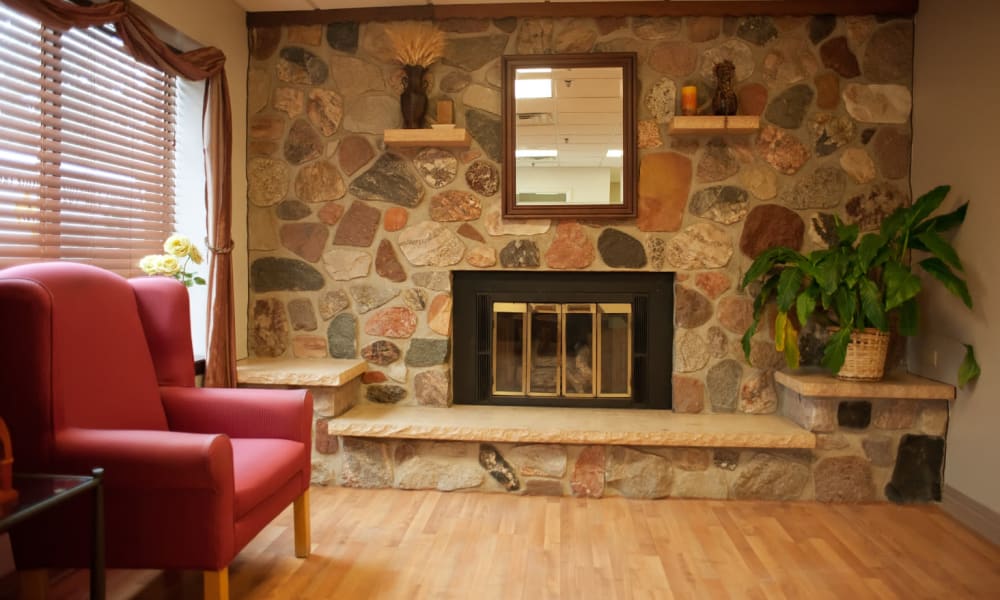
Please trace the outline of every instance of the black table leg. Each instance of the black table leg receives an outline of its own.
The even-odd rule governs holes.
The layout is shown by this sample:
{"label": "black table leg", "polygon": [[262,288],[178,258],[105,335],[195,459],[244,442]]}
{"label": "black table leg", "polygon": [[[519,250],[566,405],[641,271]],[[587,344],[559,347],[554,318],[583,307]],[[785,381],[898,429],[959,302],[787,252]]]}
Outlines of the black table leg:
{"label": "black table leg", "polygon": [[92,472],[97,484],[94,488],[94,506],[92,540],[93,545],[92,550],[90,576],[90,596],[92,600],[105,600],[105,560],[104,519],[104,500],[103,479],[104,469],[95,467]]}

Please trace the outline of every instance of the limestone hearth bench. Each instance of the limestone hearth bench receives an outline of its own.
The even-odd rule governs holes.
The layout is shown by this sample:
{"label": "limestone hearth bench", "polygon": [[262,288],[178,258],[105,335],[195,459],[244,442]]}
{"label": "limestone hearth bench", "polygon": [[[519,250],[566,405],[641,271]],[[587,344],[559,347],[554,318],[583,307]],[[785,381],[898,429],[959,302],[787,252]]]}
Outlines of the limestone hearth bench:
{"label": "limestone hearth bench", "polygon": [[239,384],[310,387],[317,399],[313,475],[315,483],[374,488],[461,490],[546,495],[760,499],[850,502],[883,501],[927,501],[940,499],[940,484],[949,401],[955,398],[954,387],[908,374],[893,374],[876,383],[845,382],[817,372],[774,373],[780,401],[776,414],[679,414],[672,411],[454,405],[446,408],[372,403],[361,399],[359,379],[365,368],[365,360],[255,359],[239,363]]}

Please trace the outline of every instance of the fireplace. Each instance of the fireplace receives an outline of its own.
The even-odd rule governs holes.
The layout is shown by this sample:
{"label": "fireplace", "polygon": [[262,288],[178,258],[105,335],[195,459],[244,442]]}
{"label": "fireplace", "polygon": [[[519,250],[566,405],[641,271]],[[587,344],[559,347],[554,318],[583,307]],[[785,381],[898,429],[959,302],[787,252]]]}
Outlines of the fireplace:
{"label": "fireplace", "polygon": [[638,408],[670,408],[673,329],[673,273],[617,273],[457,271],[453,273],[453,387],[455,404]]}

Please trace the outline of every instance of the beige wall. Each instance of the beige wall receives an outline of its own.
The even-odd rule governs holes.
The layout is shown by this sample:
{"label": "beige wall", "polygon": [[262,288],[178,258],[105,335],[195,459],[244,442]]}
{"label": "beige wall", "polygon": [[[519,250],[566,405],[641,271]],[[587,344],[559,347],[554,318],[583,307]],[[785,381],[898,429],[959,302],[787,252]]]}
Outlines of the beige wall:
{"label": "beige wall", "polygon": [[233,237],[235,244],[233,255],[235,285],[237,356],[246,356],[247,306],[248,284],[246,242],[246,160],[245,156],[246,138],[246,81],[248,54],[246,19],[245,11],[232,0],[136,0],[136,3],[198,43],[218,47],[224,52],[227,58],[226,70],[230,88],[233,116],[233,152],[232,163],[233,199]]}
{"label": "beige wall", "polygon": [[912,185],[915,196],[936,185],[947,183],[954,187],[947,208],[969,200],[968,218],[954,240],[967,271],[976,310],[970,311],[935,284],[924,305],[922,336],[912,347],[910,361],[913,370],[952,383],[964,349],[960,343],[973,343],[984,371],[979,381],[961,390],[952,412],[947,448],[945,483],[995,511],[1000,511],[1000,454],[1000,375],[996,359],[1000,352],[1000,279],[996,251],[1000,206],[997,196],[997,141],[1000,137],[1000,119],[995,115],[1000,102],[1000,86],[995,71],[995,58],[1000,55],[1000,37],[996,36],[994,25],[1000,20],[1000,4],[969,0],[922,0],[916,21],[915,52]]}

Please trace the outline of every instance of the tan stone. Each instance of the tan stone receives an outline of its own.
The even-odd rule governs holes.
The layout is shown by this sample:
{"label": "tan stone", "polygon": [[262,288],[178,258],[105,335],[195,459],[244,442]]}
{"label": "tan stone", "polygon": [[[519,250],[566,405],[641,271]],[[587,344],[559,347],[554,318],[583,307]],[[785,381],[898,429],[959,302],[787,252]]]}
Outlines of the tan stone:
{"label": "tan stone", "polygon": [[810,478],[810,470],[806,465],[783,457],[758,452],[745,466],[741,467],[737,480],[731,484],[729,496],[736,499],[779,500],[795,500],[800,498]]}
{"label": "tan stone", "polygon": [[450,331],[452,303],[452,298],[450,294],[439,294],[432,300],[428,310],[428,325],[431,330],[442,335],[446,336],[450,335]]}
{"label": "tan stone", "polygon": [[641,160],[638,190],[639,198],[638,215],[636,225],[643,231],[678,231],[682,223],[692,180],[692,165],[689,158],[673,152],[664,152],[645,155]]}
{"label": "tan stone", "polygon": [[399,247],[408,261],[415,266],[447,266],[455,264],[462,260],[465,250],[465,246],[455,233],[438,223],[429,221],[425,221],[405,229],[399,234],[398,241]]}
{"label": "tan stone", "polygon": [[671,494],[672,498],[691,498],[725,500],[728,496],[728,484],[725,472],[719,468],[705,471],[679,471],[675,473]]}
{"label": "tan stone", "polygon": [[815,492],[816,500],[822,502],[847,502],[851,503],[868,502],[874,500],[874,487],[870,464],[863,458],[855,456],[826,457],[817,463],[814,470]]}
{"label": "tan stone", "polygon": [[396,486],[400,489],[435,489],[441,491],[451,491],[478,487],[483,484],[484,473],[478,465],[469,463],[459,463],[420,456],[416,456],[398,465],[395,470],[396,478]]}
{"label": "tan stone", "polygon": [[673,464],[679,469],[686,471],[704,471],[711,467],[713,462],[713,453],[711,449],[697,448],[681,448],[674,450],[671,454]]}
{"label": "tan stone", "polygon": [[307,113],[310,121],[321,131],[324,136],[330,136],[338,131],[343,115],[343,101],[340,95],[331,90],[317,89],[311,89],[308,95]]}
{"label": "tan stone", "polygon": [[531,445],[517,446],[505,454],[506,459],[517,468],[520,475],[525,476],[533,476],[555,478],[560,478],[566,473],[567,465],[567,456],[566,449],[559,445],[533,444]]}
{"label": "tan stone", "polygon": [[817,91],[816,98],[816,103],[818,108],[826,110],[833,110],[840,104],[840,79],[835,73],[829,72],[825,72],[818,75],[814,78],[814,83]]}
{"label": "tan stone", "polygon": [[336,281],[344,281],[367,276],[371,268],[373,257],[365,251],[342,248],[333,248],[323,254],[322,258],[325,270]]}
{"label": "tan stone", "polygon": [[260,206],[272,206],[284,199],[289,187],[289,168],[287,162],[264,158],[256,158],[249,161],[247,167],[248,189],[248,197],[251,203]]}
{"label": "tan stone", "polygon": [[496,250],[483,244],[476,244],[466,252],[465,259],[468,264],[480,268],[488,268],[494,266],[497,262],[497,255]]}
{"label": "tan stone", "polygon": [[303,44],[317,46],[321,43],[324,29],[322,25],[289,25],[287,28],[287,42],[291,44]]}
{"label": "tan stone", "polygon": [[490,236],[519,236],[536,235],[545,233],[551,228],[551,221],[547,219],[529,219],[507,220],[502,219],[499,206],[495,204],[491,209],[484,211],[483,223]]}
{"label": "tan stone", "polygon": [[643,498],[652,499],[665,497],[669,495],[673,478],[673,470],[669,460],[661,456],[638,451],[618,446],[614,446],[608,449],[605,470],[605,486],[618,490],[624,496],[631,498]]}
{"label": "tan stone", "polygon": [[844,170],[856,183],[863,184],[873,181],[876,177],[876,171],[874,162],[869,154],[862,148],[849,148],[844,151],[839,160],[840,164]]}
{"label": "tan stone", "polygon": [[708,269],[724,267],[728,264],[734,252],[732,240],[726,230],[711,223],[697,223],[684,229],[682,233],[673,237],[668,243],[665,252],[667,260],[677,269],[690,270]]}
{"label": "tan stone", "polygon": [[301,168],[295,179],[295,192],[300,200],[311,203],[328,202],[342,198],[346,193],[346,187],[342,177],[336,167],[330,161],[320,160]]}
{"label": "tan stone", "polygon": [[694,378],[675,374],[672,378],[672,408],[677,413],[690,413],[694,414],[703,412],[705,399],[705,386],[703,382]]}
{"label": "tan stone", "polygon": [[[837,428],[837,409],[838,401],[834,399],[828,399],[809,396],[803,396],[779,383],[778,388],[782,414],[809,431],[818,432],[834,432]],[[775,379],[780,381],[780,376],[776,374]]]}
{"label": "tan stone", "polygon": [[305,105],[305,96],[303,90],[296,88],[284,87],[280,87],[274,90],[272,104],[273,108],[279,111],[285,112],[290,118],[294,118],[303,113]]}
{"label": "tan stone", "polygon": [[265,251],[278,249],[280,245],[278,234],[278,221],[272,210],[251,205],[248,208],[248,249],[253,250],[260,250]]}
{"label": "tan stone", "polygon": [[909,429],[914,427],[917,414],[918,403],[911,400],[878,400],[873,402],[872,413],[872,426],[879,429],[890,430]]}
{"label": "tan stone", "polygon": [[784,372],[776,372],[775,381],[805,396],[837,398],[889,398],[919,400],[955,400],[955,387],[909,373],[896,371],[888,373],[882,380],[875,382],[865,382],[841,380],[824,372],[803,371],[794,373]]}
{"label": "tan stone", "polygon": [[254,67],[248,70],[248,81],[247,106],[248,114],[252,115],[264,109],[267,105],[270,98],[271,90],[271,80],[270,73],[266,70],[258,67]]}
{"label": "tan stone", "polygon": [[292,345],[293,355],[297,358],[327,358],[327,353],[326,338],[321,336],[303,335],[299,335],[292,338]]}
{"label": "tan stone", "polygon": [[603,496],[605,482],[604,473],[606,458],[606,450],[604,446],[590,446],[583,449],[577,459],[571,481],[571,489],[574,496],[581,497],[599,498]]}
{"label": "tan stone", "polygon": [[544,256],[546,265],[553,269],[583,269],[589,266],[596,256],[595,248],[582,225],[575,222],[567,221],[557,225],[555,238]]}
{"label": "tan stone", "polygon": [[944,436],[947,432],[949,417],[949,406],[943,402],[926,402],[920,414],[920,429],[925,435],[940,436]]}
{"label": "tan stone", "polygon": [[777,193],[777,176],[773,170],[759,164],[745,166],[741,171],[739,175],[741,183],[757,198],[763,200],[768,200],[774,198]]}
{"label": "tan stone", "polygon": [[304,387],[341,386],[362,374],[366,367],[366,361],[357,359],[245,359],[237,362],[237,380],[239,384],[256,385],[284,385]]}
{"label": "tan stone", "polygon": [[906,123],[909,119],[912,106],[912,98],[910,90],[904,86],[895,84],[871,84],[867,85],[851,83],[846,86],[842,95],[848,113],[855,119],[862,122],[877,123]]}

